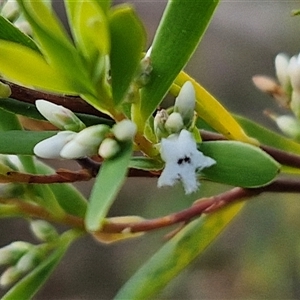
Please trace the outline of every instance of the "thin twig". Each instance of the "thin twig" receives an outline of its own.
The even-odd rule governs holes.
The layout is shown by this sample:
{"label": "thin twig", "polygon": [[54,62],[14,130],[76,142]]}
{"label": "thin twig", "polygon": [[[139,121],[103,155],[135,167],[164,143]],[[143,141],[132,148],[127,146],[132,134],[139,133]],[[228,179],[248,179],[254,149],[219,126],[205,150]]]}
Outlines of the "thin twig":
{"label": "thin twig", "polygon": [[21,86],[5,80],[1,79],[1,81],[10,86],[12,93],[10,97],[17,100],[28,103],[35,104],[36,99],[43,99],[49,101],[58,105],[61,105],[71,110],[76,113],[81,113],[93,115],[98,116],[105,118],[109,118],[108,116],[102,113],[89,104],[85,101],[79,97],[75,96],[67,96],[47,93],[36,90],[31,89]]}

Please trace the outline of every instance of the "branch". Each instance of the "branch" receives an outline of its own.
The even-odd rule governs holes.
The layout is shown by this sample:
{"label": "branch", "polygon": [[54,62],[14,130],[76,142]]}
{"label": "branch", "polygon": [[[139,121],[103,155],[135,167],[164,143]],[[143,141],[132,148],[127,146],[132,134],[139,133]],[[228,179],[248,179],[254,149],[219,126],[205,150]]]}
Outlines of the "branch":
{"label": "branch", "polygon": [[9,85],[11,89],[12,93],[10,97],[17,100],[28,103],[35,104],[36,99],[43,99],[49,101],[58,105],[61,105],[71,110],[76,113],[81,113],[98,116],[109,119],[109,117],[96,109],[85,101],[79,97],[75,96],[67,96],[47,93],[27,88],[2,79],[1,80],[2,82]]}
{"label": "branch", "polygon": [[204,213],[212,213],[227,205],[236,201],[245,200],[266,192],[300,193],[300,182],[286,179],[279,179],[263,187],[250,189],[237,187],[223,193],[207,198],[203,198],[196,201],[193,206],[184,210],[159,218],[133,223],[114,223],[107,220],[100,232],[115,233],[119,233],[125,230],[133,233],[153,230],[183,222],[189,222],[191,219]]}

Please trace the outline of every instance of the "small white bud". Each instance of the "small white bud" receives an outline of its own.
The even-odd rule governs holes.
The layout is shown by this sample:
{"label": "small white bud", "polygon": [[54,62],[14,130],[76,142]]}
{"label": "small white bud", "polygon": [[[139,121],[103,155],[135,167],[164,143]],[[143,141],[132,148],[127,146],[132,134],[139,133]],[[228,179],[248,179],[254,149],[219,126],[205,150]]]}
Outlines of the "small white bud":
{"label": "small white bud", "polygon": [[20,257],[30,249],[32,248],[32,245],[28,243],[20,241],[18,241],[10,244],[0,249],[0,265],[8,264],[9,265],[16,263]]}
{"label": "small white bud", "polygon": [[0,100],[1,98],[3,99],[8,98],[11,94],[11,90],[10,86],[0,81]]}
{"label": "small white bud", "polygon": [[27,35],[32,36],[33,32],[32,33],[32,28],[27,20],[25,20],[22,16],[22,14],[14,23],[15,26],[21,31]]}
{"label": "small white bud", "polygon": [[175,101],[174,110],[175,112],[179,112],[181,115],[185,126],[189,126],[192,122],[194,115],[195,105],[196,101],[195,94],[195,90],[193,85],[190,81],[186,81],[188,82],[185,82],[180,91],[178,96]]}
{"label": "small white bud", "polygon": [[165,124],[169,116],[166,110],[162,109],[158,111],[157,112],[154,119],[154,129],[155,135],[157,136],[158,142],[161,138],[169,136],[168,135],[168,133],[165,127]]}
{"label": "small white bud", "polygon": [[110,131],[110,127],[106,125],[100,124],[101,125],[96,125],[86,128],[78,133],[75,138],[65,145],[60,152],[60,156],[67,159],[73,159],[88,156],[96,155],[100,144],[103,140],[108,132]]}
{"label": "small white bud", "polygon": [[38,250],[40,249],[34,248],[33,248],[25,254],[20,258],[16,265],[16,269],[21,273],[25,273],[31,270],[39,264],[41,260],[41,251]]}
{"label": "small white bud", "polygon": [[135,135],[137,131],[137,127],[135,123],[129,120],[122,120],[113,126],[112,131],[114,135],[117,140],[122,142],[129,141],[133,140]]}
{"label": "small white bud", "polygon": [[275,58],[275,67],[276,73],[278,80],[281,85],[283,89],[287,91],[288,88],[290,83],[290,80],[288,72],[288,68],[290,59],[287,55],[283,53],[279,53]]}
{"label": "small white bud", "polygon": [[299,117],[300,119],[300,90],[293,90],[291,96],[290,107],[292,111],[298,119]]}
{"label": "small white bud", "polygon": [[98,153],[102,158],[107,159],[114,157],[120,150],[120,146],[117,141],[111,138],[106,138],[100,145]]}
{"label": "small white bud", "polygon": [[169,133],[177,133],[181,131],[183,129],[184,125],[183,121],[182,116],[181,114],[177,112],[173,112],[168,118],[165,124],[165,127]]}
{"label": "small white bud", "polygon": [[35,220],[30,222],[30,228],[34,235],[41,241],[46,242],[50,242],[56,240],[54,239],[58,239],[59,235],[56,230],[51,224],[46,221],[42,220]]}
{"label": "small white bud", "polygon": [[135,81],[138,86],[138,87],[142,87],[146,85],[150,81],[152,69],[151,60],[149,56],[146,56],[141,60],[140,65],[140,69],[136,77]]}
{"label": "small white bud", "polygon": [[13,21],[19,16],[19,9],[17,1],[13,0],[10,0],[6,2],[2,8],[1,13],[1,15],[8,19],[8,20]]}
{"label": "small white bud", "polygon": [[293,90],[300,92],[300,66],[299,59],[297,56],[293,56],[290,60],[288,68],[288,73],[290,77],[291,87],[292,85]]}
{"label": "small white bud", "polygon": [[276,123],[277,125],[283,133],[292,138],[298,140],[300,139],[300,121],[294,117],[289,115],[281,115],[283,116],[278,116],[276,119]]}
{"label": "small white bud", "polygon": [[51,159],[57,159],[61,158],[60,153],[64,146],[74,138],[77,134],[77,133],[70,131],[63,131],[58,133],[54,136],[44,140],[35,145],[34,150],[35,155],[36,155],[42,158]]}
{"label": "small white bud", "polygon": [[22,276],[22,272],[20,272],[15,266],[11,266],[13,267],[10,267],[3,272],[0,278],[0,284],[2,287],[6,287],[14,283]]}
{"label": "small white bud", "polygon": [[39,112],[51,123],[60,129],[65,130],[69,130],[78,132],[85,128],[85,126],[83,122],[70,110],[60,105],[57,105],[51,102],[44,100],[40,99],[42,100],[36,100],[35,104]]}

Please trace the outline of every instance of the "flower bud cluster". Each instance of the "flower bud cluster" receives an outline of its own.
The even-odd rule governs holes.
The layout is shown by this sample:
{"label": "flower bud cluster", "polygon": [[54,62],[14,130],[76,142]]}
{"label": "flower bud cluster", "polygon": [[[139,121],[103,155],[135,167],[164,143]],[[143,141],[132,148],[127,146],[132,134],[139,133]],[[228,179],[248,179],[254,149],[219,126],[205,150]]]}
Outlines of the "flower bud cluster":
{"label": "flower bud cluster", "polygon": [[195,102],[195,91],[193,86],[191,82],[187,81],[182,87],[175,101],[174,107],[170,114],[167,110],[163,110],[158,111],[154,119],[154,128],[158,141],[162,138],[165,138],[171,134],[175,134],[179,133],[182,129],[189,129],[193,123],[194,118]]}
{"label": "flower bud cluster", "polygon": [[275,69],[278,82],[265,76],[255,76],[253,79],[254,84],[261,90],[273,96],[279,103],[282,106],[289,109],[291,113],[283,115],[278,115],[272,112],[265,112],[269,117],[274,120],[281,131],[288,136],[299,141],[300,135],[300,84],[300,54],[292,57],[291,58],[285,54],[281,53],[275,57]]}
{"label": "flower bud cluster", "polygon": [[137,129],[135,124],[129,120],[123,120],[117,123],[111,128],[107,125],[101,124],[92,126],[85,128],[85,126],[72,111],[44,100],[40,100],[37,103],[38,110],[53,124],[64,131],[59,132],[54,136],[40,142],[34,147],[34,153],[39,157],[51,159],[74,159],[96,155],[100,155],[102,158],[107,159],[111,158],[117,154],[122,148],[122,143],[133,140]]}
{"label": "flower bud cluster", "polygon": [[37,245],[33,245],[33,244],[21,241],[17,241],[5,246],[0,249],[0,265],[8,266],[6,270],[1,274],[0,279],[0,286],[6,287],[12,284],[18,280],[28,272],[32,270],[39,265],[39,264],[48,252],[53,246],[49,243],[54,243],[59,239],[59,235],[54,227],[49,223],[43,220],[34,220],[30,222],[30,227],[31,231],[37,239],[43,242],[45,244]]}
{"label": "flower bud cluster", "polygon": [[157,139],[159,143],[158,146],[160,150],[161,159],[165,162],[165,166],[157,182],[157,187],[172,186],[181,181],[186,194],[192,193],[198,190],[200,183],[198,179],[198,174],[202,169],[210,167],[217,163],[215,160],[205,155],[197,149],[197,144],[193,134],[191,133],[195,119],[195,112],[196,98],[194,86],[190,81],[186,81],[182,87],[177,97],[173,108],[169,114],[167,110],[162,110],[158,111],[154,119],[154,128]]}
{"label": "flower bud cluster", "polygon": [[9,267],[1,274],[0,281],[0,286],[6,287],[12,284],[16,281],[20,279],[24,274],[33,268],[37,265],[37,260],[38,254],[35,246],[29,243],[21,241],[16,241],[0,249],[0,265],[6,265]]}

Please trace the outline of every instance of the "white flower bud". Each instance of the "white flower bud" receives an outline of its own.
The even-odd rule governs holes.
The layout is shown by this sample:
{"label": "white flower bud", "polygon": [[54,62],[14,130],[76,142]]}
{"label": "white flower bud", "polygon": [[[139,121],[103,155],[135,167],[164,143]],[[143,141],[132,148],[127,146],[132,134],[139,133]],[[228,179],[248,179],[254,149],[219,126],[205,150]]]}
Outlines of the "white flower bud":
{"label": "white flower bud", "polygon": [[35,104],[39,112],[51,123],[60,129],[65,130],[69,130],[78,132],[85,128],[85,126],[83,122],[70,110],[60,105],[57,105],[51,102],[44,100],[40,99],[42,100],[36,100]]}
{"label": "white flower bud", "polygon": [[133,140],[135,135],[137,131],[137,127],[135,123],[129,120],[123,120],[113,126],[112,131],[114,135],[117,140],[122,142],[129,141]]}
{"label": "white flower bud", "polygon": [[51,159],[57,159],[61,158],[60,153],[64,146],[74,138],[74,137],[78,134],[71,131],[63,131],[58,133],[54,136],[44,140],[35,145],[34,150],[35,155],[36,155],[42,158]]}
{"label": "white flower bud", "polygon": [[140,69],[136,77],[135,81],[138,86],[141,87],[145,86],[150,80],[150,75],[153,69],[151,64],[151,60],[149,56],[146,56],[141,60],[140,65]]}
{"label": "white flower bud", "polygon": [[41,256],[42,254],[40,250],[39,252],[39,249],[35,247],[22,256],[19,260],[16,265],[16,269],[21,273],[25,273],[31,270],[39,264],[41,260]]}
{"label": "white flower bud", "polygon": [[283,116],[278,116],[275,120],[277,125],[283,133],[292,138],[298,140],[300,140],[300,121],[294,117],[290,115],[281,115]]}
{"label": "white flower bud", "polygon": [[11,90],[10,86],[2,82],[0,82],[0,100],[1,98],[3,99],[8,98],[11,94]]}
{"label": "white flower bud", "polygon": [[288,73],[290,77],[290,79],[291,85],[294,91],[296,91],[300,92],[300,68],[299,57],[295,56],[293,56],[290,60],[288,68]]}
{"label": "white flower bud", "polygon": [[291,109],[293,113],[294,113],[297,118],[300,118],[300,91],[296,90],[293,90],[291,97],[290,106]]}
{"label": "white flower bud", "polygon": [[17,262],[22,255],[32,248],[32,245],[28,243],[20,241],[18,241],[10,244],[0,249],[0,265],[11,265]]}
{"label": "white flower bud", "polygon": [[1,13],[1,15],[8,19],[8,20],[13,21],[19,16],[19,9],[17,1],[13,0],[10,0],[6,2],[2,8]]}
{"label": "white flower bud", "polygon": [[98,153],[102,158],[107,159],[114,157],[120,150],[120,146],[117,141],[111,138],[106,138],[100,145]]}
{"label": "white flower bud", "polygon": [[162,109],[158,111],[157,112],[154,119],[154,131],[157,138],[159,140],[164,137],[168,137],[168,133],[165,127],[165,124],[169,116],[166,110]]}
{"label": "white flower bud", "polygon": [[73,159],[88,156],[96,155],[100,144],[103,140],[110,129],[110,127],[106,125],[100,124],[101,125],[96,125],[86,128],[77,134],[76,137],[66,144],[60,152],[60,156],[67,159]]}
{"label": "white flower bud", "polygon": [[22,275],[22,271],[21,273],[17,268],[13,266],[14,267],[10,267],[3,272],[0,278],[0,284],[2,287],[6,287],[12,284],[18,280]]}
{"label": "white flower bud", "polygon": [[41,241],[46,242],[50,242],[55,240],[58,239],[59,235],[56,230],[51,224],[46,221],[42,220],[35,220],[30,222],[30,228],[34,235]]}
{"label": "white flower bud", "polygon": [[22,16],[22,14],[14,23],[15,26],[21,31],[27,35],[32,36],[33,32],[32,33],[32,28],[29,23],[29,22],[25,20]]}
{"label": "white flower bud", "polygon": [[192,122],[194,115],[195,105],[196,101],[195,94],[195,90],[192,83],[190,81],[186,81],[188,82],[185,82],[180,91],[178,96],[175,101],[174,110],[175,112],[179,112],[181,115],[185,126],[189,126]]}
{"label": "white flower bud", "polygon": [[184,125],[183,121],[182,116],[181,114],[177,112],[173,112],[168,118],[165,124],[165,127],[169,133],[177,133],[181,131],[183,129]]}
{"label": "white flower bud", "polygon": [[280,53],[276,56],[275,61],[275,68],[277,77],[279,82],[284,90],[287,90],[289,86],[290,82],[290,80],[288,72],[288,68],[290,59],[287,55],[283,53]]}

